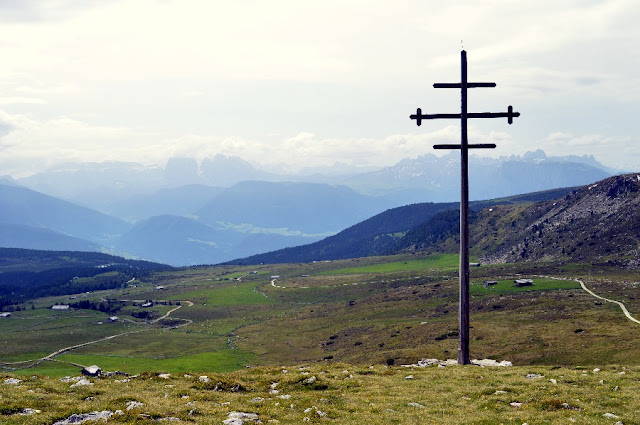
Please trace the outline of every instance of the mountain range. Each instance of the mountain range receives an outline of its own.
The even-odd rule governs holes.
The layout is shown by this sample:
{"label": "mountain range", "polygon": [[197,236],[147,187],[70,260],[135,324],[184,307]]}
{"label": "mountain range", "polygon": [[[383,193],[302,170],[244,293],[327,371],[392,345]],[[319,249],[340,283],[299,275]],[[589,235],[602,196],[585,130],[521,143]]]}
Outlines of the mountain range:
{"label": "mountain range", "polygon": [[[0,188],[0,246],[37,249],[66,249],[109,252],[175,265],[212,264],[280,249],[317,242],[378,214],[407,204],[456,201],[458,196],[458,158],[454,154],[439,158],[432,155],[403,160],[394,166],[373,172],[345,174],[334,170],[324,176],[313,170],[313,175],[280,175],[258,169],[241,158],[218,156],[198,162],[192,158],[172,158],[163,169],[134,163],[114,162],[73,164],[20,179],[3,178]],[[608,176],[610,171],[590,157],[549,158],[541,150],[521,156],[496,159],[472,157],[472,198],[480,199],[590,183]],[[425,220],[445,207],[438,203],[415,214],[416,220]],[[366,252],[356,237],[344,251]],[[381,236],[373,245],[378,253],[389,248]],[[410,218],[400,231],[409,231]]]}
{"label": "mountain range", "polygon": [[[564,260],[578,262],[588,261],[634,268],[640,268],[640,173],[615,176],[583,187],[560,189],[487,201],[471,203],[470,234],[472,253],[485,262],[497,263],[527,261]],[[422,251],[457,253],[459,240],[459,214],[457,205],[442,203],[410,205],[387,211],[331,237],[306,246],[284,249],[232,261],[231,264],[251,264],[327,260]]]}

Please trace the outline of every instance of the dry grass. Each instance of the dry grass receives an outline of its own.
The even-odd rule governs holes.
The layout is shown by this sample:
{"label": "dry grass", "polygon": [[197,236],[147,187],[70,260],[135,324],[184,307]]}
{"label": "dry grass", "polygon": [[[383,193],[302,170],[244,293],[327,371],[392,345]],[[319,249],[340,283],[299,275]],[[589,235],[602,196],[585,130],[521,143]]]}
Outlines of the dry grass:
{"label": "dry grass", "polygon": [[[640,396],[636,390],[640,374],[640,369],[608,366],[594,373],[593,368],[518,367],[508,368],[490,368],[449,366],[443,367],[411,368],[378,366],[363,367],[341,364],[324,365],[317,364],[307,367],[264,367],[223,374],[207,374],[211,382],[201,383],[198,376],[172,376],[165,380],[154,374],[144,374],[122,383],[123,376],[90,379],[95,385],[74,388],[59,379],[43,377],[19,378],[24,380],[16,385],[0,384],[0,422],[8,424],[34,424],[51,423],[75,414],[107,410],[122,410],[124,414],[111,416],[110,423],[152,423],[152,419],[173,417],[189,423],[220,423],[233,411],[257,413],[263,422],[290,424],[307,420],[311,423],[361,424],[415,424],[419,423],[462,424],[534,423],[565,424],[574,421],[581,424],[613,423],[619,420],[625,424],[640,423]],[[26,416],[19,415],[27,407],[41,412]],[[142,406],[129,410],[125,409],[130,401],[141,402]],[[605,419],[604,413],[615,414],[620,419]],[[532,372],[543,376],[531,379],[525,377]],[[277,394],[270,392],[274,383]]]}

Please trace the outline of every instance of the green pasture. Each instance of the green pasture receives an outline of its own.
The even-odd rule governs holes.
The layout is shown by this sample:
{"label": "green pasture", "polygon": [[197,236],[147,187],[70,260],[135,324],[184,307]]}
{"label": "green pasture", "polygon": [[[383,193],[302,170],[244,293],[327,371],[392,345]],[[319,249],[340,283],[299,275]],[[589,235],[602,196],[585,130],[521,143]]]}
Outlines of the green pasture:
{"label": "green pasture", "polygon": [[472,282],[470,286],[470,293],[474,295],[480,295],[499,294],[499,295],[532,291],[563,290],[576,289],[580,289],[580,286],[578,282],[571,280],[547,279],[542,278],[540,279],[533,279],[533,286],[516,287],[515,284],[514,279],[498,280],[496,285],[484,287],[484,281]]}
{"label": "green pasture", "polygon": [[205,303],[211,306],[225,306],[242,305],[265,304],[273,302],[260,293],[254,290],[259,283],[253,282],[249,282],[245,283],[240,282],[217,287],[196,289],[196,290],[185,292],[172,296],[171,299],[176,300],[183,300],[187,299]]}
{"label": "green pasture", "polygon": [[423,271],[450,269],[457,268],[459,264],[458,254],[433,254],[423,259],[389,262],[353,267],[343,268],[319,273],[319,275],[332,275],[355,274],[390,273],[401,272]]}

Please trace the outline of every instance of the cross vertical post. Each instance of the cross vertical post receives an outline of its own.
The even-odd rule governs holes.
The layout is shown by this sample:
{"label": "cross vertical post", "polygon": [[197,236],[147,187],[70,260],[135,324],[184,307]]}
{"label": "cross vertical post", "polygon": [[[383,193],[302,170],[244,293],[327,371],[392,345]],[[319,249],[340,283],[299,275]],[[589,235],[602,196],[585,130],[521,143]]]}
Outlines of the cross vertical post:
{"label": "cross vertical post", "polygon": [[495,148],[496,144],[476,144],[468,145],[467,122],[469,118],[493,118],[504,117],[508,118],[508,123],[512,124],[514,117],[520,116],[519,112],[514,112],[510,105],[507,112],[492,113],[488,112],[474,113],[468,113],[467,106],[467,89],[478,87],[495,87],[496,83],[469,83],[467,77],[467,63],[466,50],[461,50],[461,78],[460,83],[435,83],[433,88],[461,88],[461,114],[423,114],[421,109],[417,107],[417,113],[409,117],[414,120],[419,127],[424,119],[461,119],[461,145],[433,145],[434,149],[461,149],[461,186],[460,209],[460,251],[459,274],[459,340],[458,363],[462,365],[470,364],[469,341],[470,316],[469,289],[470,284],[469,279],[470,275],[469,266],[469,188],[468,165],[468,148]]}
{"label": "cross vertical post", "polygon": [[461,174],[460,219],[460,247],[459,270],[459,339],[458,364],[465,365],[470,363],[469,336],[470,317],[469,296],[470,287],[469,280],[469,232],[468,228],[469,214],[468,149],[467,114],[467,68],[466,51],[462,50],[461,55]]}

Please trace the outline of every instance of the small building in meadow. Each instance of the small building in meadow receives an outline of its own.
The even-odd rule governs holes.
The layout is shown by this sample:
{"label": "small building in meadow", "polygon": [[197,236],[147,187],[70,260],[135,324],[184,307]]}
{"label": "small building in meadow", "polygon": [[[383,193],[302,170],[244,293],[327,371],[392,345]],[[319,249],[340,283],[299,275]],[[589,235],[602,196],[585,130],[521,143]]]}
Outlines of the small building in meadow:
{"label": "small building in meadow", "polygon": [[3,312],[1,313],[0,314],[0,318],[7,318],[11,316],[11,313],[9,312]]}
{"label": "small building in meadow", "polygon": [[93,366],[84,367],[81,371],[83,375],[87,376],[96,377],[102,374],[102,370],[99,366],[95,365],[91,365]]}
{"label": "small building in meadow", "polygon": [[54,305],[50,308],[53,310],[61,311],[64,310],[69,310],[70,306],[68,305]]}
{"label": "small building in meadow", "polygon": [[517,280],[514,280],[516,288],[517,287],[533,286],[533,280],[531,279],[516,279]]}
{"label": "small building in meadow", "polygon": [[111,316],[110,318],[109,316],[109,321],[112,322],[117,322],[119,321],[119,317],[117,316]]}

